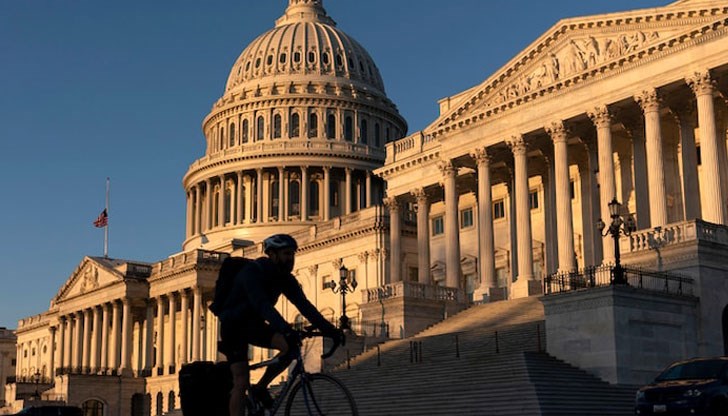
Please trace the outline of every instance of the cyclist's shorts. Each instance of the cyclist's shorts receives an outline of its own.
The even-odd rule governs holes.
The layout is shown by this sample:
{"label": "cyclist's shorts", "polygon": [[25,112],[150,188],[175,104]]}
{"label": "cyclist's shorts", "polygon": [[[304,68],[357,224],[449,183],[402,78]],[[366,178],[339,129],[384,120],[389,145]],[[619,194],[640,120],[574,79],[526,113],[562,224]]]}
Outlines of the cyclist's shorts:
{"label": "cyclist's shorts", "polygon": [[219,344],[219,351],[226,355],[227,359],[230,363],[242,362],[248,360],[248,349],[249,345],[253,345],[264,348],[272,348],[271,342],[275,332],[270,325],[261,320],[245,320],[241,321],[233,320],[223,320],[221,323],[221,341]]}

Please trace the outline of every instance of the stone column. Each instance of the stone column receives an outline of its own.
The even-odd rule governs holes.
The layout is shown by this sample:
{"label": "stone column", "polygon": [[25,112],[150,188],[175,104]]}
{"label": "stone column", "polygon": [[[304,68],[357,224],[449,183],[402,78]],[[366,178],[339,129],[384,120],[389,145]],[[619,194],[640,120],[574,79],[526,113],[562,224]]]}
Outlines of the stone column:
{"label": "stone column", "polygon": [[57,351],[58,355],[57,364],[58,362],[58,367],[62,369],[65,368],[64,357],[65,351],[65,343],[66,333],[65,329],[66,325],[66,319],[64,315],[59,318],[58,331],[58,346]]}
{"label": "stone column", "polygon": [[160,294],[157,298],[157,322],[156,326],[157,330],[156,343],[156,347],[155,374],[159,375],[163,373],[164,363],[165,340],[164,321],[164,305],[162,296]]}
{"label": "stone column", "polygon": [[203,232],[202,223],[202,209],[201,192],[201,188],[200,184],[195,184],[195,225],[194,223],[195,230],[195,234],[199,235]]}
{"label": "stone column", "polygon": [[83,312],[83,321],[84,323],[82,345],[82,373],[89,373],[90,361],[91,332],[92,325],[90,309],[85,309]]}
{"label": "stone column", "polygon": [[153,367],[154,341],[154,306],[151,300],[147,300],[146,308],[145,329],[145,352],[144,369],[145,373],[150,374]]}
{"label": "stone column", "polygon": [[282,222],[285,220],[284,215],[285,198],[284,185],[284,167],[278,167],[278,180],[279,184],[278,189],[278,210],[277,214],[278,218],[278,222]]}
{"label": "stone column", "polygon": [[168,374],[173,374],[176,369],[176,308],[175,293],[168,293],[169,307],[169,325],[167,341],[167,353],[166,358]]}
{"label": "stone column", "polygon": [[121,360],[120,373],[125,374],[129,374],[131,371],[131,349],[132,327],[132,316],[130,300],[124,297],[123,302],[122,325],[122,332],[121,336],[122,340],[121,353]]}
{"label": "stone column", "polygon": [[345,170],[345,190],[343,199],[345,204],[344,214],[351,214],[352,210],[352,194],[351,190],[352,180],[352,172],[351,168],[346,167]]}
{"label": "stone column", "polygon": [[218,217],[217,226],[220,227],[225,227],[226,223],[225,216],[226,218],[225,207],[225,199],[226,195],[225,184],[225,179],[224,175],[220,175],[219,177],[220,187],[219,185],[218,206],[218,214],[217,212]]}
{"label": "stone column", "polygon": [[74,322],[73,357],[72,367],[74,373],[78,373],[81,371],[82,363],[82,359],[83,341],[82,336],[81,329],[83,325],[83,312],[75,312],[75,318]]}
{"label": "stone column", "polygon": [[100,372],[104,372],[108,369],[109,345],[109,324],[110,326],[109,305],[105,303],[101,305],[102,310],[101,339],[100,366]]}
{"label": "stone column", "polygon": [[528,176],[527,159],[527,146],[522,135],[512,137],[508,143],[513,153],[514,159],[514,171],[517,239],[518,277],[512,288],[512,297],[517,298],[529,296],[533,293],[530,281],[534,279],[533,268],[532,239]]}
{"label": "stone column", "polygon": [[[444,229],[446,241],[446,286],[452,288],[460,288],[460,257],[459,234],[459,197],[456,184],[458,169],[454,165],[450,159],[439,162],[438,166],[443,176],[443,180],[445,197],[445,210]],[[392,261],[399,262],[399,258],[393,258]]]}
{"label": "stone column", "polygon": [[424,188],[417,188],[411,194],[416,198],[417,208],[417,225],[418,269],[418,283],[423,284],[430,284],[430,248],[429,215],[430,209],[428,197]]}
{"label": "stone column", "polygon": [[[597,130],[598,159],[599,171],[600,207],[601,217],[604,222],[608,224],[611,220],[608,204],[612,199],[616,197],[616,192],[611,129],[612,117],[607,107],[596,107],[593,111],[588,113]],[[611,236],[602,237],[603,264],[612,264],[615,260],[614,245]]]}
{"label": "stone column", "polygon": [[392,196],[385,199],[385,205],[388,207],[390,215],[390,249],[391,253],[390,268],[390,283],[401,281],[401,220],[399,202],[396,197]]}
{"label": "stone column", "polygon": [[323,217],[325,221],[330,220],[330,191],[331,167],[327,166],[323,166],[324,175],[323,198],[324,200],[321,208],[323,209]]}
{"label": "stone column", "polygon": [[[284,170],[283,181],[283,197],[282,208],[283,221],[285,222],[289,221],[290,215],[290,182],[291,180],[290,175],[286,174]],[[300,200],[300,194],[299,196],[299,202]]]}
{"label": "stone column", "polygon": [[205,232],[213,228],[213,207],[214,191],[212,187],[212,183],[210,178],[205,180],[206,186],[206,208],[204,211],[204,226]]}
{"label": "stone column", "polygon": [[365,206],[368,208],[372,206],[372,184],[371,171],[366,170],[365,195],[366,193],[365,200]]}
{"label": "stone column", "polygon": [[477,197],[478,205],[478,228],[479,256],[481,260],[479,267],[481,286],[483,293],[490,294],[491,289],[497,288],[498,284],[495,269],[495,255],[493,222],[492,205],[492,195],[490,165],[490,158],[486,148],[478,148],[471,155],[475,160],[477,164],[478,184],[478,193]]}
{"label": "stone column", "polygon": [[99,357],[100,353],[99,349],[100,333],[100,313],[98,307],[93,307],[93,326],[91,338],[90,365],[90,371],[93,373],[97,373],[99,370]]}
{"label": "stone column", "polygon": [[573,222],[570,189],[570,178],[569,174],[567,132],[564,126],[563,122],[559,121],[546,127],[546,131],[550,135],[554,145],[554,160],[556,200],[557,237],[558,245],[558,272],[570,272],[576,269],[574,242],[573,235]]}
{"label": "stone column", "polygon": [[71,353],[72,339],[72,325],[73,315],[65,315],[65,325],[64,325],[66,329],[63,341],[64,342],[63,349],[62,367],[65,369],[72,367],[72,357]]}
{"label": "stone column", "polygon": [[697,166],[697,155],[694,131],[696,127],[694,121],[696,115],[694,109],[696,104],[694,101],[682,107],[669,109],[673,114],[680,133],[680,154],[682,169],[682,198],[684,206],[684,215],[683,219],[688,220],[699,219],[701,214],[700,193]]}
{"label": "stone column", "polygon": [[660,101],[656,89],[644,90],[641,94],[634,97],[637,102],[643,110],[645,121],[645,134],[649,191],[651,227],[663,226],[668,224],[666,190],[664,172],[663,147],[660,122]]}
{"label": "stone column", "polygon": [[189,333],[188,329],[189,317],[189,303],[188,294],[186,290],[180,291],[181,305],[181,323],[182,321],[181,329],[182,331],[180,335],[181,345],[181,351],[179,359],[181,365],[185,365],[188,361],[188,355]]}
{"label": "stone column", "polygon": [[309,197],[308,192],[309,181],[308,174],[308,170],[306,166],[301,166],[301,173],[302,177],[301,182],[300,214],[301,221],[304,222],[308,220],[308,199]]}
{"label": "stone column", "polygon": [[192,229],[192,199],[191,190],[187,190],[186,193],[186,237],[189,238],[193,234]]}
{"label": "stone column", "polygon": [[250,225],[253,221],[253,194],[253,181],[251,176],[244,176],[245,186],[245,223]]}
{"label": "stone column", "polygon": [[193,290],[194,301],[193,302],[193,321],[192,328],[193,332],[192,337],[192,361],[200,361],[200,330],[201,306],[202,298],[201,289],[198,287],[194,287]]}
{"label": "stone column", "polygon": [[112,302],[113,313],[112,314],[112,334],[111,336],[112,340],[110,348],[110,358],[109,365],[110,369],[114,370],[119,368],[119,346],[120,342],[119,337],[119,325],[121,316],[121,309],[118,299]]}
{"label": "stone column", "polygon": [[[48,370],[49,368],[49,375],[51,379],[55,376],[56,350],[56,327],[52,325],[49,329],[50,346],[49,359],[50,360]],[[0,366],[4,364],[2,362],[0,359]],[[0,377],[2,374],[0,372]]]}
{"label": "stone column", "polygon": [[715,82],[708,71],[696,73],[685,80],[695,93],[697,100],[698,122],[700,139],[703,176],[706,180],[706,184],[701,188],[705,191],[702,218],[706,221],[716,224],[726,224],[725,215],[723,187],[721,181],[719,152],[720,148],[718,140],[720,140],[717,129],[715,108],[713,98],[715,90]]}
{"label": "stone column", "polygon": [[245,210],[244,203],[244,191],[243,180],[244,180],[242,171],[238,171],[237,174],[236,190],[235,219],[235,224],[239,225],[243,223],[244,214]]}
{"label": "stone column", "polygon": [[257,198],[256,203],[256,223],[262,223],[264,218],[263,211],[263,171],[261,167],[255,170],[257,175],[256,180],[256,194]]}

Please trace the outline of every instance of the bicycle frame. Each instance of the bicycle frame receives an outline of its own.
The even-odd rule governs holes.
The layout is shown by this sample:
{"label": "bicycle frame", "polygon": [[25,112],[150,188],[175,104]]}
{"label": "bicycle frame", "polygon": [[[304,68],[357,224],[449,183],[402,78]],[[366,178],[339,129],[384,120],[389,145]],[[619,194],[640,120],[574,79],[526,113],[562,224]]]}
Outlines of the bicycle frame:
{"label": "bicycle frame", "polygon": [[[268,414],[274,416],[282,406],[296,380],[301,379],[305,376],[305,372],[301,350],[299,348],[298,353],[295,359],[296,362],[288,380],[284,382],[281,391],[275,399],[273,405]],[[276,364],[280,361],[278,357],[251,365],[250,366],[250,371],[270,366],[271,365]],[[254,400],[249,391],[248,393],[246,403],[246,405],[249,409]]]}

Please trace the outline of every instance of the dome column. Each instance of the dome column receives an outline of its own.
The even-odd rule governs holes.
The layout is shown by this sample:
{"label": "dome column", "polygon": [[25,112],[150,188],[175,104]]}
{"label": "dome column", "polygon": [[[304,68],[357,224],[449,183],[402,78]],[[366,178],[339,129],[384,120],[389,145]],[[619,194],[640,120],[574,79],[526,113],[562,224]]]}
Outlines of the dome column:
{"label": "dome column", "polygon": [[261,167],[256,170],[256,209],[257,207],[256,214],[256,223],[263,223],[263,172]]}
{"label": "dome column", "polygon": [[330,220],[330,173],[331,167],[327,166],[323,166],[324,174],[324,181],[323,192],[324,200],[322,205],[323,211],[323,217],[325,221]]}
{"label": "dome column", "polygon": [[201,187],[199,183],[195,187],[195,206],[194,213],[195,217],[194,226],[195,229],[193,233],[198,235],[202,233],[202,229],[201,225],[202,217],[201,208],[202,210],[201,195]]}
{"label": "dome column", "polygon": [[244,201],[244,197],[243,190],[244,192],[243,180],[244,180],[242,171],[238,171],[237,174],[236,190],[235,219],[235,224],[239,225],[243,223],[245,208],[243,205]]}
{"label": "dome column", "polygon": [[366,208],[367,208],[371,207],[372,203],[372,182],[371,171],[367,170],[366,172],[365,199]]}
{"label": "dome column", "polygon": [[351,214],[352,210],[352,193],[351,189],[352,181],[352,169],[347,167],[345,170],[345,196],[344,200],[346,204],[344,212],[346,215]]}
{"label": "dome column", "polygon": [[284,173],[284,168],[280,167],[278,169],[278,210],[277,212],[278,222],[282,222],[285,221],[285,212],[284,208],[285,204],[284,198],[285,196],[284,177],[285,171]]}
{"label": "dome column", "polygon": [[308,203],[309,205],[308,196],[308,171],[307,166],[301,166],[301,200],[300,217],[302,222],[308,221]]}
{"label": "dome column", "polygon": [[253,183],[252,178],[249,174],[244,176],[245,190],[245,223],[250,224],[253,222],[252,217],[253,219],[252,205],[253,199]]}
{"label": "dome column", "polygon": [[213,201],[214,193],[212,189],[211,180],[209,178],[205,180],[206,186],[207,208],[204,215],[205,219],[205,226],[204,224],[205,231],[210,230],[213,226],[212,222],[213,214],[212,216],[213,206]]}
{"label": "dome column", "polygon": [[226,222],[225,219],[225,194],[226,196],[225,187],[225,179],[224,175],[219,175],[219,186],[218,205],[217,216],[218,216],[216,224],[219,227],[224,227]]}

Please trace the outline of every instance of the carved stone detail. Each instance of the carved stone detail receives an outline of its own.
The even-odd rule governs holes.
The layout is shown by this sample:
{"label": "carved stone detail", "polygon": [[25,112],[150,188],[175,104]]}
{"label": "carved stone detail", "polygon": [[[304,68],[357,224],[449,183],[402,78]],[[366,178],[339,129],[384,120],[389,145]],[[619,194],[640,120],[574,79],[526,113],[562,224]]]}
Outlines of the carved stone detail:
{"label": "carved stone detail", "polygon": [[483,147],[481,148],[477,148],[470,153],[471,157],[477,162],[478,166],[485,165],[483,166],[487,166],[491,163],[491,158],[488,152],[487,147]]}
{"label": "carved stone detail", "polygon": [[452,160],[442,160],[437,163],[437,165],[443,176],[443,177],[447,177],[451,175],[457,175],[457,167],[453,164]]}
{"label": "carved stone detail", "polygon": [[527,145],[522,135],[515,135],[507,140],[507,144],[515,156],[520,155],[524,155],[527,151]]}
{"label": "carved stone detail", "polygon": [[591,119],[596,128],[600,128],[604,127],[611,126],[612,120],[612,115],[608,107],[604,106],[597,106],[592,110],[587,112],[588,117]]}
{"label": "carved stone detail", "polygon": [[392,196],[390,197],[385,197],[383,201],[384,205],[388,208],[390,212],[396,212],[400,210],[399,202],[397,198],[398,197]]}
{"label": "carved stone detail", "polygon": [[686,82],[697,96],[709,94],[713,94],[716,89],[716,83],[711,76],[709,71],[707,70],[702,72],[696,72],[685,78]]}
{"label": "carved stone detail", "polygon": [[566,142],[569,132],[562,120],[550,123],[552,124],[545,126],[545,130],[550,136],[554,143],[561,142]]}
{"label": "carved stone detail", "polygon": [[425,192],[424,188],[419,187],[410,192],[416,199],[418,205],[422,203],[427,203],[428,199],[427,193]]}

